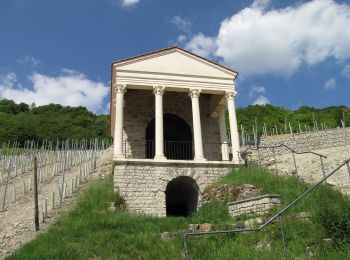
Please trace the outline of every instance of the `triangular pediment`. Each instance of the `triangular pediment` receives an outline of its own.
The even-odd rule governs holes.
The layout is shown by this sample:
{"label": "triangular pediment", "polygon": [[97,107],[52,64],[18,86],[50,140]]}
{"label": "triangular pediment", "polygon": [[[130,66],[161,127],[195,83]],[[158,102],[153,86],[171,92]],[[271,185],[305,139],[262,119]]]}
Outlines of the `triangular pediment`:
{"label": "triangular pediment", "polygon": [[117,70],[151,73],[168,74],[195,76],[203,77],[224,78],[230,78],[234,79],[238,73],[230,69],[210,61],[197,55],[177,47],[170,48],[135,57],[123,60],[113,63],[113,64]]}

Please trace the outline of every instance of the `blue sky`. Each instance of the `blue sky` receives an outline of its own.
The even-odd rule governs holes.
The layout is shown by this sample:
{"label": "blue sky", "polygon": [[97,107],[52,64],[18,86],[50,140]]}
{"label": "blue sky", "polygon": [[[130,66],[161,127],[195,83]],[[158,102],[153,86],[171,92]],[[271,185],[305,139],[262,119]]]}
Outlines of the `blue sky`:
{"label": "blue sky", "polygon": [[268,103],[293,109],[303,105],[322,107],[333,105],[350,105],[350,1],[321,0],[317,1],[237,0],[203,1],[133,0],[4,0],[0,2],[0,98],[12,99],[18,102],[35,103],[39,105],[50,103],[57,103],[74,106],[83,105],[92,111],[99,113],[108,113],[110,66],[112,61],[174,45],[178,45],[196,53],[233,68],[240,72],[237,82],[238,95],[236,103],[238,107],[254,104],[263,104]]}

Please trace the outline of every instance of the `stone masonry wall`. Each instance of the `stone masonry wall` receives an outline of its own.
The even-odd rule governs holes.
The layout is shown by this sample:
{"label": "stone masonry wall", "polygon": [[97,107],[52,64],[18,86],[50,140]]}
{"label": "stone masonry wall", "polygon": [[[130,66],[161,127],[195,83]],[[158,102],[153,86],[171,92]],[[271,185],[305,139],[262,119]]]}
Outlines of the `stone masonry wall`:
{"label": "stone masonry wall", "polygon": [[[145,145],[146,129],[148,124],[155,116],[155,98],[153,92],[150,90],[128,90],[125,95],[124,116],[124,128],[123,137],[125,146],[124,149],[128,158],[145,158]],[[203,145],[205,156],[208,157],[210,152],[210,160],[221,160],[220,139],[220,133],[218,119],[209,116],[209,101],[210,95],[200,94],[200,107]],[[193,133],[192,111],[191,100],[187,93],[169,92],[165,91],[163,98],[163,109],[164,113],[171,113],[177,115],[186,121]]]}
{"label": "stone masonry wall", "polygon": [[198,206],[202,205],[202,192],[206,186],[216,181],[221,177],[226,175],[231,168],[229,165],[222,165],[186,163],[165,163],[143,162],[119,162],[115,165],[114,174],[114,183],[115,191],[119,193],[125,200],[127,207],[131,212],[140,213],[157,216],[166,216],[166,200],[165,193],[168,182],[179,176],[187,176],[191,178],[197,183],[199,190]]}
{"label": "stone masonry wall", "polygon": [[[350,127],[346,128],[340,128],[320,131],[316,132],[300,133],[291,135],[269,136],[262,139],[259,146],[261,147],[272,146],[277,146],[281,144],[284,144],[299,152],[316,150],[347,145],[350,145]],[[260,148],[259,151],[260,155],[260,159],[264,160],[270,158],[273,154],[273,150],[271,149]],[[284,154],[290,152],[290,151],[283,147],[279,148],[275,148],[274,151],[277,154]]]}
{"label": "stone masonry wall", "polygon": [[232,217],[236,217],[242,215],[262,215],[268,213],[272,208],[280,205],[281,203],[279,197],[281,196],[277,195],[273,195],[267,194],[269,195],[264,195],[234,202],[228,203],[229,213]]}

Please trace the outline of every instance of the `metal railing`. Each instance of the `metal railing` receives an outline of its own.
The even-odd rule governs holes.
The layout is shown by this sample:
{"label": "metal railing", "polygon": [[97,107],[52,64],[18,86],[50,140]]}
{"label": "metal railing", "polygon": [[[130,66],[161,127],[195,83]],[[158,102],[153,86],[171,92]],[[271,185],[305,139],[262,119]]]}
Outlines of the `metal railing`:
{"label": "metal railing", "polygon": [[[313,185],[306,191],[288,204],[281,210],[273,216],[258,228],[247,229],[225,230],[216,231],[198,232],[188,232],[183,235],[183,244],[185,256],[186,260],[190,259],[189,251],[187,242],[187,238],[191,236],[217,235],[220,234],[242,233],[247,232],[257,232],[262,230],[278,218],[279,218],[281,231],[282,240],[283,242],[284,258],[287,259],[287,248],[284,229],[283,226],[282,215],[289,209],[305,197],[338,171],[341,168],[345,165],[347,166],[347,170],[350,178],[350,157],[344,161],[337,167],[327,175],[326,175],[315,184]],[[312,153],[314,152],[309,152]]]}
{"label": "metal railing", "polygon": [[[125,158],[142,159],[153,159],[155,155],[155,140],[140,140],[126,139],[123,143],[123,151]],[[167,159],[176,160],[193,160],[194,156],[194,143],[191,141],[176,141],[164,140],[164,153]],[[223,143],[208,142],[204,142],[203,147],[204,157],[209,161],[221,161],[223,157],[222,156],[222,147]],[[226,150],[228,154],[226,157],[231,158],[230,149],[227,143],[223,145],[227,146]]]}
{"label": "metal railing", "polygon": [[193,160],[193,145],[192,141],[165,141],[164,144],[164,152],[167,159],[182,160]]}
{"label": "metal railing", "polygon": [[278,144],[280,145],[272,146],[260,146],[257,148],[253,148],[249,147],[242,151],[240,153],[241,156],[239,158],[243,157],[242,158],[247,160],[250,155],[251,157],[251,153],[247,151],[249,150],[253,151],[257,151],[259,165],[261,161],[260,149],[270,149],[272,150],[272,154],[274,161],[275,169],[277,173],[278,171],[275,149],[283,147],[292,152],[294,167],[295,175],[297,176],[298,180],[299,181],[300,181],[299,177],[297,164],[295,156],[295,154],[312,154],[319,157],[320,161],[320,164],[322,172],[322,176],[325,177],[325,171],[323,159],[327,158],[327,156],[311,151],[300,152],[295,150],[292,148],[284,144]]}

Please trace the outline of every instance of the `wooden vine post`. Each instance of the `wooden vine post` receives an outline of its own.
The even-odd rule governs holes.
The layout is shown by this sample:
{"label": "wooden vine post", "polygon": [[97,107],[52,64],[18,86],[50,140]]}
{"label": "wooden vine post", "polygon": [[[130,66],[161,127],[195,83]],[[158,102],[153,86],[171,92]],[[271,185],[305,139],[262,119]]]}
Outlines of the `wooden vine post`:
{"label": "wooden vine post", "polygon": [[33,175],[34,179],[34,214],[35,230],[38,231],[39,229],[39,214],[38,197],[38,185],[37,180],[38,182],[37,175],[37,158],[35,154],[34,159],[34,172],[33,170],[34,176]]}

